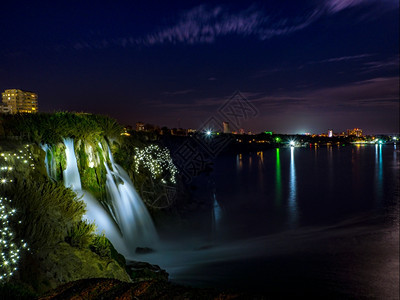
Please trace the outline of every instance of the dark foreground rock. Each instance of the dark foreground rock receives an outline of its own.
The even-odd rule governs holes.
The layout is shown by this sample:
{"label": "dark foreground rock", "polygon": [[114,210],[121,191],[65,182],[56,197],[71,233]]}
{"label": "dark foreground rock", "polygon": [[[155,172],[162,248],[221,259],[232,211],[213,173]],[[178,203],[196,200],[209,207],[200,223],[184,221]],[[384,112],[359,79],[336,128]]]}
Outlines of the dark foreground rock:
{"label": "dark foreground rock", "polygon": [[164,270],[159,267],[160,266],[149,264],[151,263],[136,261],[129,261],[126,266],[126,270],[131,278],[135,281],[147,281],[151,280],[164,281],[168,281],[168,278],[169,274]]}
{"label": "dark foreground rock", "polygon": [[226,299],[251,299],[253,298],[235,293],[226,293],[210,289],[202,289],[186,287],[174,285],[168,282],[155,280],[132,283],[123,282],[115,279],[106,279],[100,278],[98,279],[85,279],[72,282],[63,285],[49,292],[39,299],[43,300],[58,299],[56,300],[71,299],[145,299],[151,300],[154,299],[174,299],[178,300],[183,299],[217,299],[221,300]]}

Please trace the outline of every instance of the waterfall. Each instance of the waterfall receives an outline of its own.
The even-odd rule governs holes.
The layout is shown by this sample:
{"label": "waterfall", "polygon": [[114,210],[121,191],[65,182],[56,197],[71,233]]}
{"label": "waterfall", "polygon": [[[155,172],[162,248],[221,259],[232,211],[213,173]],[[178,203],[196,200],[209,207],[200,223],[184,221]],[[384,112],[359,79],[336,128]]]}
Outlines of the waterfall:
{"label": "waterfall", "polygon": [[64,177],[64,185],[74,190],[85,202],[87,211],[83,218],[96,224],[97,228],[97,233],[101,233],[104,232],[107,238],[111,241],[118,251],[124,254],[127,254],[129,250],[116,225],[113,220],[97,199],[94,198],[89,192],[82,190],[80,176],[77,165],[77,161],[74,149],[74,144],[73,139],[67,138],[63,140],[66,147],[67,166],[66,169],[63,173]]}
{"label": "waterfall", "polygon": [[137,246],[144,247],[154,247],[158,240],[156,229],[146,207],[137,192],[128,174],[124,171],[122,167],[115,163],[110,149],[108,149],[108,154],[112,169],[109,168],[106,162],[104,163],[106,170],[106,186],[114,211],[117,222],[121,230],[122,234],[130,249],[136,249]]}
{"label": "waterfall", "polygon": [[[45,165],[47,173],[49,177],[55,180],[57,179],[56,172],[56,168],[55,161],[53,155],[52,150],[50,146],[46,144],[42,144],[40,145],[45,154]],[[48,157],[50,154],[50,162]]]}
{"label": "waterfall", "polygon": [[81,191],[82,189],[81,184],[80,175],[78,170],[77,161],[74,149],[74,143],[73,139],[69,138],[65,139],[64,140],[64,144],[66,148],[66,156],[67,166],[65,170],[63,172],[64,184],[66,187],[70,187],[72,190],[77,191]]}
{"label": "waterfall", "polygon": [[219,224],[221,220],[220,220],[222,216],[222,210],[217,200],[215,190],[212,195],[213,200],[212,217],[212,224],[214,233],[218,232],[219,230]]}
{"label": "waterfall", "polygon": [[[111,167],[111,170],[106,162],[104,162],[106,170],[106,188],[109,199],[110,209],[110,213],[101,205],[99,201],[88,192],[82,189],[81,181],[74,149],[74,143],[73,139],[65,138],[64,142],[66,154],[67,166],[63,173],[64,185],[71,188],[83,199],[87,207],[87,211],[83,218],[96,223],[98,233],[104,232],[107,238],[111,241],[118,251],[127,256],[134,254],[136,247],[150,247],[154,248],[158,240],[157,232],[145,205],[136,191],[134,186],[128,174],[115,161],[109,148],[107,152]],[[47,171],[50,177],[51,172],[49,171],[50,165],[46,155],[45,162]],[[46,153],[50,147],[42,144],[42,148]]]}

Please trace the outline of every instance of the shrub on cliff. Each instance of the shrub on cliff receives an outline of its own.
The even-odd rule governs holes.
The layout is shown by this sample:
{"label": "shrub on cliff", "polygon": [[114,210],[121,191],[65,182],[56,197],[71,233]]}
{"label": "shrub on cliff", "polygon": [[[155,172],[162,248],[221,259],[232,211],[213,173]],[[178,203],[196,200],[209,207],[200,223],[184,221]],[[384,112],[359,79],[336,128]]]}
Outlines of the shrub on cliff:
{"label": "shrub on cliff", "polygon": [[93,242],[94,236],[95,238],[94,233],[96,229],[96,227],[94,223],[89,223],[88,221],[84,220],[73,224],[73,225],[68,231],[67,235],[65,239],[71,246],[76,247],[82,249],[90,247],[88,246]]}
{"label": "shrub on cliff", "polygon": [[76,194],[71,190],[64,187],[62,183],[56,183],[49,181],[40,182],[28,180],[22,180],[21,178],[14,181],[14,185],[10,185],[3,191],[8,198],[12,199],[14,205],[17,210],[18,218],[22,222],[15,225],[18,236],[27,241],[31,249],[36,250],[51,247],[57,243],[63,241],[68,231],[75,223],[80,221],[85,211],[85,203],[77,198]]}
{"label": "shrub on cliff", "polygon": [[101,257],[111,258],[111,245],[110,241],[106,238],[104,234],[100,234],[102,235],[96,235],[92,241],[91,246],[90,244],[90,249]]}

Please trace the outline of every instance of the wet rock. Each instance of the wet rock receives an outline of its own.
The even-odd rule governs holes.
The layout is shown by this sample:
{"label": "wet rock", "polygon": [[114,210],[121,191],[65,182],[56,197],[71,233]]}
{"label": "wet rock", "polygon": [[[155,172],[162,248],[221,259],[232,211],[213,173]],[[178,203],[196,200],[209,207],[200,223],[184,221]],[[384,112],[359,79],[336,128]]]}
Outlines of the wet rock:
{"label": "wet rock", "polygon": [[155,250],[151,248],[147,247],[137,247],[135,251],[136,254],[146,254],[150,253],[155,252]]}
{"label": "wet rock", "polygon": [[168,281],[168,277],[169,275],[166,271],[162,269],[157,265],[153,265],[149,263],[145,262],[133,261],[129,261],[126,267],[128,273],[132,279],[132,280],[137,281],[155,280],[162,281]]}

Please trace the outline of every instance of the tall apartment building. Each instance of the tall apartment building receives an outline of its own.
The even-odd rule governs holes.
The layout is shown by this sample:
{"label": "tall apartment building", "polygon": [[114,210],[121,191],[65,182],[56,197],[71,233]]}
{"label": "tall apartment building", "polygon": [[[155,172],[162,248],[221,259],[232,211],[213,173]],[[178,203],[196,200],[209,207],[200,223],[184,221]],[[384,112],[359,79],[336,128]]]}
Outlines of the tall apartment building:
{"label": "tall apartment building", "polygon": [[7,89],[2,94],[2,99],[1,112],[6,113],[14,114],[19,113],[34,113],[38,112],[38,103],[37,98],[38,98],[37,94],[32,92],[19,90],[20,89]]}

